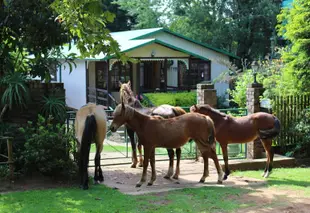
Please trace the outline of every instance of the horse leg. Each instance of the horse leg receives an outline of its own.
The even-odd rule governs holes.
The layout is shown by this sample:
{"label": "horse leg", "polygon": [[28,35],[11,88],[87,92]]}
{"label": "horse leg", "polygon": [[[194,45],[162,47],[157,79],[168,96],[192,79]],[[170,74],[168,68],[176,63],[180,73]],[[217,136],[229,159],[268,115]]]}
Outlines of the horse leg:
{"label": "horse leg", "polygon": [[156,178],[155,161],[155,148],[154,148],[151,154],[150,161],[152,171],[151,175],[151,179],[148,183],[148,186],[154,185],[152,184],[155,182]]}
{"label": "horse leg", "polygon": [[217,170],[218,175],[218,179],[217,183],[220,184],[222,184],[223,178],[223,174],[222,167],[220,166],[218,158],[216,154],[216,150],[215,147],[213,148],[211,148],[211,153],[210,157],[213,159],[215,166]]}
{"label": "horse leg", "polygon": [[209,176],[208,163],[209,151],[207,150],[201,150],[202,155],[204,162],[204,170],[203,175],[200,180],[199,182],[202,183],[204,183],[206,178],[207,177]]}
{"label": "horse leg", "polygon": [[163,177],[166,179],[170,179],[170,178],[173,174],[174,158],[174,150],[172,149],[167,149],[168,154],[169,158],[169,166],[167,174]]}
{"label": "horse leg", "polygon": [[180,164],[181,152],[181,148],[177,148],[176,150],[177,162],[175,174],[174,173],[173,179],[178,179],[180,172]]}
{"label": "horse leg", "polygon": [[265,178],[268,178],[272,170],[273,160],[274,154],[272,146],[272,139],[261,139],[262,143],[267,155],[267,159],[266,166],[265,170],[262,176]]}
{"label": "horse leg", "polygon": [[220,143],[222,149],[223,157],[225,165],[225,174],[223,180],[226,180],[228,177],[230,173],[230,171],[228,165],[228,158],[227,147],[227,143]]}
{"label": "horse leg", "polygon": [[147,176],[147,169],[149,161],[151,154],[153,148],[147,147],[144,146],[144,154],[143,169],[142,176],[140,180],[136,185],[136,187],[140,187],[146,180]]}
{"label": "horse leg", "polygon": [[139,158],[139,167],[142,167],[143,165],[142,149],[142,146],[139,142],[138,144]]}
{"label": "horse leg", "polygon": [[128,128],[127,129],[127,133],[130,139],[132,150],[132,163],[131,168],[136,168],[137,162],[138,164],[137,156],[136,147],[136,143],[134,137],[134,131]]}

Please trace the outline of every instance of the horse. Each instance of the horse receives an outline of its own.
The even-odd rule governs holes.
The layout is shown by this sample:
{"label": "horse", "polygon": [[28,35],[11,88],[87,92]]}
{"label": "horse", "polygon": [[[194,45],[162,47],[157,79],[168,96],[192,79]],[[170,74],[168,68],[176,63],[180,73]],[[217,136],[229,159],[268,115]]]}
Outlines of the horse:
{"label": "horse", "polygon": [[240,117],[233,117],[220,112],[208,105],[194,105],[190,107],[190,112],[194,112],[209,116],[213,120],[215,127],[216,132],[215,136],[221,147],[225,164],[225,172],[224,181],[228,178],[230,171],[228,167],[228,162],[227,145],[234,143],[247,143],[254,140],[259,137],[267,154],[267,160],[265,169],[262,175],[263,177],[268,178],[272,170],[273,161],[274,153],[272,147],[272,139],[278,135],[280,131],[280,123],[279,119],[275,116],[271,114],[260,112],[254,113],[246,116]]}
{"label": "horse", "polygon": [[[143,106],[139,100],[135,97],[131,88],[131,83],[129,80],[127,83],[123,83],[119,82],[120,90],[120,99],[124,101],[124,103],[134,108],[141,113],[148,115],[157,115],[166,118],[170,118],[178,116],[186,113],[186,111],[179,107],[176,107],[166,104],[155,107],[148,108]],[[180,172],[180,167],[179,167],[181,155],[181,148],[177,148],[176,150],[177,162],[175,174],[173,176],[174,153],[174,149],[167,149],[168,154],[169,158],[169,166],[168,171],[164,178],[169,179],[173,175],[172,179],[178,179]],[[134,132],[126,123],[125,126],[131,142],[132,152],[132,163],[131,168],[135,168],[137,163],[136,142],[134,136]],[[143,162],[142,153],[142,148],[140,143],[138,143],[139,159],[139,166],[141,167]]]}
{"label": "horse", "polygon": [[75,132],[77,141],[79,157],[80,187],[85,190],[88,189],[88,168],[90,147],[92,142],[95,142],[96,146],[95,164],[95,168],[94,177],[95,183],[104,181],[104,179],[100,163],[100,154],[103,148],[103,143],[106,135],[107,129],[107,117],[104,106],[91,103],[89,103],[78,110],[76,114],[75,125]]}
{"label": "horse", "polygon": [[136,185],[136,187],[140,187],[146,180],[147,176],[147,168],[150,159],[150,161],[152,172],[151,178],[147,185],[151,186],[156,179],[155,160],[155,147],[171,148],[179,148],[188,142],[191,137],[196,143],[204,159],[204,170],[203,175],[200,180],[201,183],[204,183],[207,176],[209,175],[208,170],[208,158],[211,157],[215,164],[218,174],[218,183],[222,183],[223,173],[216,154],[215,139],[215,131],[213,121],[207,116],[196,113],[188,113],[172,118],[166,119],[160,116],[151,116],[143,114],[128,105],[125,105],[122,101],[115,109],[113,113],[114,117],[109,129],[114,132],[122,125],[126,123],[131,129],[135,131],[139,139],[139,143],[143,144],[144,153],[143,170],[141,179]]}

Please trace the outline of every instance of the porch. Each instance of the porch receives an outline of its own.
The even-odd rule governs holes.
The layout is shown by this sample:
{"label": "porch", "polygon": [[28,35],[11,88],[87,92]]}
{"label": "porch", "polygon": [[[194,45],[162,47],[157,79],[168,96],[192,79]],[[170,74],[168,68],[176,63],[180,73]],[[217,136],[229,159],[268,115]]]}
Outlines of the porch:
{"label": "porch", "polygon": [[211,62],[209,61],[191,57],[177,58],[167,58],[169,57],[157,58],[153,57],[147,58],[136,58],[139,63],[128,63],[124,65],[119,61],[112,59],[105,61],[88,61],[86,73],[87,95],[87,102],[95,102],[107,106],[111,106],[114,101],[119,102],[119,82],[126,82],[130,80],[132,83],[132,88],[135,94],[155,92],[182,91],[196,89],[196,85],[202,81],[211,81]]}

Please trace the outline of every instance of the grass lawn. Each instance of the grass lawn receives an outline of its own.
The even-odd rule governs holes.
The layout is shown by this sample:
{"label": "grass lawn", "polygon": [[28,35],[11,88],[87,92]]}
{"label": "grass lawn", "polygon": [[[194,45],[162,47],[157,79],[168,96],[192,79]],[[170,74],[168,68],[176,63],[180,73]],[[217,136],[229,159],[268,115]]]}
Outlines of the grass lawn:
{"label": "grass lawn", "polygon": [[[310,196],[310,168],[276,168],[278,169],[274,169],[267,180],[269,188],[270,187],[274,187],[280,189],[293,190],[297,190],[301,192],[306,196]],[[259,171],[236,171],[232,173],[232,175],[250,177],[260,179],[265,179],[260,175],[264,172],[261,170]]]}
{"label": "grass lawn", "polygon": [[[6,213],[21,212],[25,213],[30,212],[164,212],[233,212],[238,209],[239,210],[249,208],[261,208],[261,200],[257,203],[250,202],[243,202],[242,198],[256,192],[256,189],[232,187],[207,187],[191,189],[184,189],[167,192],[152,194],[133,196],[135,195],[125,195],[114,189],[108,188],[103,185],[92,186],[88,191],[84,191],[77,188],[63,188],[44,190],[38,190],[19,192],[13,192],[0,195],[0,213]],[[275,169],[268,181],[268,187],[277,190],[285,189],[286,191],[293,190],[309,195],[310,179],[309,180],[310,168],[296,168],[292,169]],[[252,177],[262,179],[260,176],[262,171],[248,171],[246,172],[234,172],[233,175]]]}
{"label": "grass lawn", "polygon": [[37,190],[21,192],[16,192],[0,195],[0,212],[3,213],[23,212],[21,213],[34,212],[165,212],[214,212],[231,211],[246,205],[230,200],[229,197],[242,195],[250,190],[238,188],[208,187],[192,189],[185,189],[168,192],[160,194],[141,195],[137,196],[129,195],[125,195],[113,189],[108,188],[102,185],[92,186],[87,192],[76,188],[67,188],[44,190]]}

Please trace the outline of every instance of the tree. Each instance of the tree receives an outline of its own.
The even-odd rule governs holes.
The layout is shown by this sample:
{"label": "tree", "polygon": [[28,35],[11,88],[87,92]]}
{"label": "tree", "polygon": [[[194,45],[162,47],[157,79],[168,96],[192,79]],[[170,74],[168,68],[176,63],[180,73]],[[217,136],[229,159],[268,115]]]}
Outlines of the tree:
{"label": "tree", "polygon": [[285,64],[284,70],[285,74],[288,78],[294,79],[294,85],[291,86],[297,89],[298,93],[310,93],[310,62],[309,64],[310,58],[310,2],[307,0],[294,0],[291,8],[287,8],[283,9],[278,17],[279,23],[277,26],[279,35],[283,36],[287,40],[291,43],[286,49],[288,50],[283,53],[282,58]]}
{"label": "tree", "polygon": [[[0,38],[1,42],[0,49],[0,54],[1,74],[9,72],[22,71],[29,72],[33,77],[38,76],[47,81],[50,79],[49,68],[52,65],[60,62],[56,59],[60,57],[67,59],[68,63],[77,56],[72,54],[64,56],[61,55],[61,49],[63,45],[70,45],[73,40],[80,51],[82,57],[94,56],[103,52],[108,55],[114,54],[123,61],[129,60],[124,54],[120,54],[119,47],[116,41],[111,37],[110,32],[106,27],[107,24],[113,22],[115,15],[107,11],[102,12],[103,7],[100,0],[81,0],[77,1],[45,0],[30,0],[26,1],[20,0],[0,0]],[[17,58],[27,58],[27,70],[18,70],[15,63]]]}
{"label": "tree", "polygon": [[128,11],[120,8],[120,5],[111,1],[112,0],[102,0],[103,7],[103,11],[109,11],[114,14],[115,14],[115,18],[113,22],[111,23],[107,23],[107,28],[112,32],[122,31],[129,30],[136,24],[136,16],[134,15],[129,15]]}
{"label": "tree", "polygon": [[137,24],[134,25],[134,28],[137,29],[151,28],[160,27],[165,25],[164,21],[161,18],[164,12],[159,9],[163,7],[160,0],[118,0],[115,2],[120,5],[122,9],[127,10],[130,15],[136,17]]}

